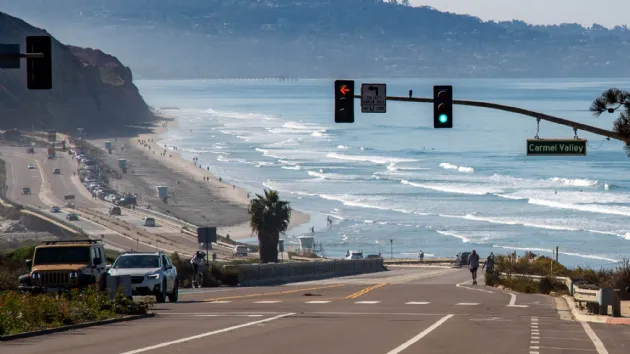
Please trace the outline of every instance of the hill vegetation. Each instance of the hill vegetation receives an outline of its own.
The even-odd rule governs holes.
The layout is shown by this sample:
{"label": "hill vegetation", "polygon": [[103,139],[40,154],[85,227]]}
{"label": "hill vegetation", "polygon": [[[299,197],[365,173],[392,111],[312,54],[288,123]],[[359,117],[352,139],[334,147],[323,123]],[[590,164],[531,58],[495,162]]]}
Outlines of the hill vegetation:
{"label": "hill vegetation", "polygon": [[608,29],[596,24],[588,28],[575,24],[563,24],[555,26],[534,26],[521,21],[501,22],[484,22],[475,17],[441,12],[431,8],[404,6],[405,1],[389,2],[378,0],[167,0],[104,1],[58,0],[53,2],[42,0],[0,0],[0,4],[8,11],[43,24],[82,45],[90,43],[115,53],[129,63],[143,78],[166,78],[270,75],[312,77],[541,77],[617,77],[630,74],[630,67],[625,65],[630,54],[630,32],[626,26]]}

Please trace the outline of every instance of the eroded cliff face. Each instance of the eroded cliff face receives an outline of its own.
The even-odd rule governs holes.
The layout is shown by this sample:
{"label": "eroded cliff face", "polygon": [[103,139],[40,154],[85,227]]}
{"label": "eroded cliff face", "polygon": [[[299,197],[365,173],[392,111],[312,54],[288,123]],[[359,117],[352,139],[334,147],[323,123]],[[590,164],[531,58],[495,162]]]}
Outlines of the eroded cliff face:
{"label": "eroded cliff face", "polygon": [[[21,69],[0,69],[0,129],[16,128],[29,129],[34,125],[36,129],[45,129],[54,128],[60,131],[71,131],[81,127],[88,132],[113,132],[126,126],[149,122],[155,119],[133,82],[131,70],[114,57],[98,50],[64,45],[53,38],[53,89],[40,91],[28,90],[26,86],[25,60],[22,60]],[[26,36],[49,34],[44,30],[34,27],[19,19],[0,12],[0,43],[19,43],[24,53]]]}

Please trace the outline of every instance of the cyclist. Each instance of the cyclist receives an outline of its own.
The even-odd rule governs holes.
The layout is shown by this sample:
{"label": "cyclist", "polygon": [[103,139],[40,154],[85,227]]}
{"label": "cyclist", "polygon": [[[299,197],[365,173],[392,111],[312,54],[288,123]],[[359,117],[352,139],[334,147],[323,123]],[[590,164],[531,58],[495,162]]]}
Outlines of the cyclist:
{"label": "cyclist", "polygon": [[203,263],[206,255],[204,251],[198,250],[193,256],[190,261],[193,267],[193,283],[195,283],[195,276],[198,274],[200,267]]}

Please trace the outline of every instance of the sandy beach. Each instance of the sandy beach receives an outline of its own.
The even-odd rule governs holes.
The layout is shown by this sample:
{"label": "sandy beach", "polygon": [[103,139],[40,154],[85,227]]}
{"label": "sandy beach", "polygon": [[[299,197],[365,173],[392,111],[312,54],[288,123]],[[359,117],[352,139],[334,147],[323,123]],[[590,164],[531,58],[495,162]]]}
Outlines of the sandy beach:
{"label": "sandy beach", "polygon": [[[140,197],[139,203],[144,206],[149,205],[155,209],[197,225],[216,226],[220,235],[224,236],[228,234],[234,240],[254,237],[248,223],[249,217],[247,210],[249,204],[248,191],[220,179],[206,166],[201,166],[193,161],[186,160],[171,146],[166,148],[157,144],[160,135],[166,133],[169,125],[174,126],[178,122],[168,117],[170,121],[163,121],[156,124],[152,133],[141,134],[133,138],[104,139],[90,140],[94,145],[104,150],[104,142],[110,140],[114,147],[111,154],[106,154],[109,165],[117,169],[119,158],[127,159],[128,172],[122,179],[111,182],[121,192],[137,193]],[[308,222],[311,217],[307,214],[293,210],[289,229]],[[156,186],[167,186],[170,197],[168,203],[163,203],[157,196]]]}

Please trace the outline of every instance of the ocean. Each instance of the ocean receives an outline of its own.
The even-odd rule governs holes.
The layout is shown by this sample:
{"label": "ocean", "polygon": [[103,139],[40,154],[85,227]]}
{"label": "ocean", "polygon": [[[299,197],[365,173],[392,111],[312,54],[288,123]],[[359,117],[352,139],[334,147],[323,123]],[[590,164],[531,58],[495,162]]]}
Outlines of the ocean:
{"label": "ocean", "polygon": [[[494,110],[455,106],[453,115],[454,129],[433,129],[432,104],[387,102],[387,114],[362,114],[356,99],[355,124],[334,124],[333,80],[304,80],[293,82],[238,80],[190,80],[186,81],[135,81],[142,95],[151,107],[178,107],[167,112],[177,117],[180,124],[169,129],[160,143],[175,146],[188,158],[195,157],[217,175],[254,193],[261,193],[263,188],[273,188],[296,209],[311,214],[311,221],[288,232],[285,238],[288,244],[297,244],[296,236],[307,234],[314,226],[316,242],[321,243],[325,256],[342,257],[347,250],[361,250],[366,254],[381,254],[385,257],[416,257],[421,249],[427,257],[454,256],[458,253],[476,249],[481,255],[531,251],[548,256],[558,246],[560,262],[572,266],[609,267],[630,255],[630,183],[627,179],[630,163],[621,143],[580,131],[576,135],[588,139],[588,155],[584,157],[526,157],[526,139],[536,136],[537,124],[534,118]],[[630,88],[630,81],[569,79],[563,80],[418,80],[372,79],[366,81],[356,80],[357,92],[362,82],[386,83],[389,96],[407,96],[410,88],[416,97],[432,97],[432,85],[454,85],[454,98],[494,102],[521,107],[608,129],[617,116],[605,113],[597,119],[588,110],[590,103],[607,88]],[[542,121],[539,130],[540,138],[573,138],[573,129]],[[327,225],[328,215],[333,219],[332,227]]]}

